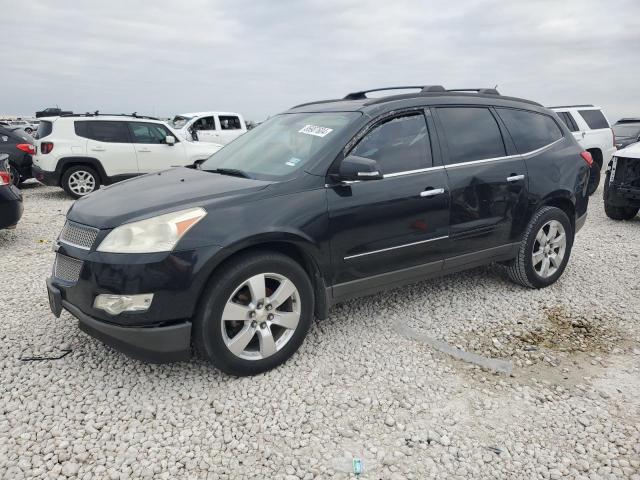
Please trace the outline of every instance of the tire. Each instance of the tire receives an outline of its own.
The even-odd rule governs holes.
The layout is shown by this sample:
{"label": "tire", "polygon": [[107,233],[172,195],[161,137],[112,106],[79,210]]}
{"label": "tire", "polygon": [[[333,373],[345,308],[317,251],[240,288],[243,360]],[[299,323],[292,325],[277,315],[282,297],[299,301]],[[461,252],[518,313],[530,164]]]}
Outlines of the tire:
{"label": "tire", "polygon": [[[559,208],[546,206],[538,210],[530,221],[523,237],[517,256],[507,267],[508,274],[512,281],[526,287],[540,289],[555,283],[562,274],[569,260],[574,237],[573,227],[567,215]],[[551,240],[547,236],[551,232],[550,227],[556,228],[556,234]],[[564,243],[559,237],[564,230]],[[543,270],[546,262],[547,270]]]}
{"label": "tire", "polygon": [[637,215],[640,210],[640,208],[636,207],[617,207],[605,202],[604,206],[606,215],[610,218],[614,220],[631,220]]}
{"label": "tire", "polygon": [[599,185],[601,178],[601,166],[598,162],[594,161],[590,169],[589,183],[587,189],[587,195],[589,196],[593,195],[596,191]]}
{"label": "tire", "polygon": [[9,170],[11,181],[15,187],[19,187],[19,186],[22,182],[22,180],[20,174],[16,168],[12,165],[9,165]]}
{"label": "tire", "polygon": [[[62,188],[72,197],[77,199],[99,189],[100,185],[100,178],[96,171],[91,167],[83,165],[76,165],[67,169],[62,176],[61,183]],[[82,179],[84,179],[84,183],[82,183]]]}
{"label": "tire", "polygon": [[33,130],[32,129],[27,127],[27,128],[24,129],[26,133],[31,134],[32,134]]}
{"label": "tire", "polygon": [[[197,353],[223,372],[238,376],[255,375],[272,369],[281,364],[294,354],[302,343],[311,325],[314,309],[314,296],[312,284],[304,269],[296,262],[287,256],[273,252],[257,252],[233,259],[217,272],[204,290],[193,324],[193,342]],[[282,285],[286,285],[283,295],[291,291],[291,295],[276,300],[278,290]],[[285,301],[269,309],[269,298],[276,302]],[[274,315],[280,318],[280,323],[287,323],[289,328],[278,325]],[[260,289],[264,286],[264,294],[258,293]],[[249,279],[254,288],[249,288]],[[235,354],[231,348],[236,345]]]}

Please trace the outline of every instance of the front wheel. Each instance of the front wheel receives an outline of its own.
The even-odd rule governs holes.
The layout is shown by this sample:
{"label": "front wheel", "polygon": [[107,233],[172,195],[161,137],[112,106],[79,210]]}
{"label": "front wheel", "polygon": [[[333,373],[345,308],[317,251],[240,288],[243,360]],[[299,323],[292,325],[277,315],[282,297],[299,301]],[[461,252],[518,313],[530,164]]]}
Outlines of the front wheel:
{"label": "front wheel", "polygon": [[537,289],[546,287],[556,282],[563,272],[569,260],[574,234],[571,222],[565,213],[561,209],[554,207],[543,207],[535,213],[527,227],[516,258],[508,265],[507,270],[511,280],[524,286]]}
{"label": "front wheel", "polygon": [[198,353],[224,372],[239,376],[253,375],[267,371],[281,364],[294,354],[302,343],[311,324],[314,310],[314,297],[312,285],[304,269],[291,258],[277,253],[266,252],[249,254],[231,261],[218,272],[204,291],[200,306],[193,322],[193,340]]}

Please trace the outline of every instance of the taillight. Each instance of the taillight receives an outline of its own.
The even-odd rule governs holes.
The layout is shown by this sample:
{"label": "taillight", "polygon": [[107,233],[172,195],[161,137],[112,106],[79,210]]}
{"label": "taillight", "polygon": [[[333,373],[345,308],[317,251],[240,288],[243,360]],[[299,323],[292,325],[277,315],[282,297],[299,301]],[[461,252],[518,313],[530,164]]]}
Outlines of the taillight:
{"label": "taillight", "polygon": [[0,186],[9,185],[11,182],[10,174],[7,172],[2,171],[1,173],[0,171]]}
{"label": "taillight", "polygon": [[42,154],[46,154],[50,153],[53,149],[54,145],[52,142],[42,142],[40,145],[40,150]]}
{"label": "taillight", "polygon": [[580,154],[583,159],[588,165],[590,167],[591,167],[593,163],[593,159],[591,154],[587,151],[584,151]]}
{"label": "taillight", "polygon": [[33,155],[37,152],[36,151],[35,146],[31,144],[17,144],[16,147],[20,150],[24,152]]}

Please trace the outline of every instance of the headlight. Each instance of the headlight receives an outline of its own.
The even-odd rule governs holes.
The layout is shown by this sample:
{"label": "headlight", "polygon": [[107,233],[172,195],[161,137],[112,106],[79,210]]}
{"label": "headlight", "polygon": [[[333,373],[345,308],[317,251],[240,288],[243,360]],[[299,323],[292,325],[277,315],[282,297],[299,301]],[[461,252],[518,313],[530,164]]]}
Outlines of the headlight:
{"label": "headlight", "polygon": [[102,241],[97,250],[101,252],[120,253],[140,253],[167,252],[172,250],[185,233],[199,221],[206,216],[206,211],[200,207],[162,215],[148,219],[123,225],[116,228]]}

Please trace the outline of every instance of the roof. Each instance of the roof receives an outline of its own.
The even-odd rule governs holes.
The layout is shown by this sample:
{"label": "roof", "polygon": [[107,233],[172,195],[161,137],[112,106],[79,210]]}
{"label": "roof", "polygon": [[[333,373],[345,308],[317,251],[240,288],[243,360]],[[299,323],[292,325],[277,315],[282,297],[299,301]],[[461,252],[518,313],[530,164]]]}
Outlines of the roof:
{"label": "roof", "polygon": [[209,112],[198,112],[184,113],[180,113],[173,116],[175,116],[192,117],[210,115],[233,115],[240,116],[240,114],[233,112],[207,111]]}
{"label": "roof", "polygon": [[133,114],[101,114],[97,112],[96,113],[74,114],[67,114],[59,116],[42,117],[38,120],[43,121],[55,121],[64,118],[64,119],[71,118],[75,120],[112,120],[143,121],[151,121],[164,123],[164,121],[158,118],[138,115],[134,112]]}
{"label": "roof", "polygon": [[[429,103],[435,104],[468,103],[472,103],[498,105],[506,105],[516,103],[525,103],[537,107],[543,107],[541,104],[525,99],[500,95],[495,88],[446,89],[438,85],[430,86],[414,86],[378,88],[350,93],[341,99],[324,100],[297,105],[291,108],[290,111],[312,111],[316,112],[333,111],[365,111],[374,110],[381,105],[392,103],[407,104],[414,103],[418,100],[428,99]],[[409,93],[370,98],[366,93],[390,90],[406,90],[408,89],[420,89],[415,93]]]}
{"label": "roof", "polygon": [[593,105],[594,104],[581,104],[577,105],[554,106],[548,107],[548,108],[554,110],[562,110],[575,108],[590,109],[596,109],[600,110],[602,108],[601,107]]}

